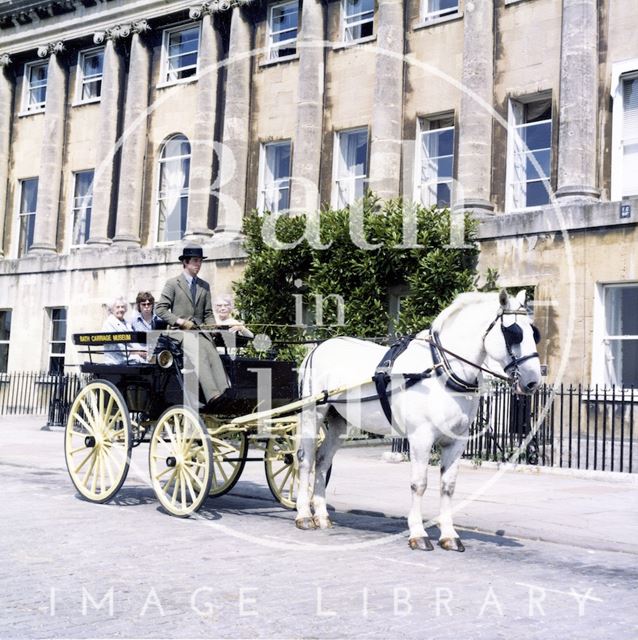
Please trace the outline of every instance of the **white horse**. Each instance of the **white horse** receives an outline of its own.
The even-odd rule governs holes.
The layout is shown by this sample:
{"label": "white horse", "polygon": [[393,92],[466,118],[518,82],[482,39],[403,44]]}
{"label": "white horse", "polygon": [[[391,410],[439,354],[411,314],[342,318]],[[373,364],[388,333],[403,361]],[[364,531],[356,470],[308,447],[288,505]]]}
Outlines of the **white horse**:
{"label": "white horse", "polygon": [[[540,336],[528,317],[523,290],[513,299],[503,291],[499,293],[463,293],[437,317],[430,330],[420,332],[396,359],[389,369],[388,397],[394,428],[390,423],[377,396],[377,390],[371,379],[387,348],[352,338],[334,338],[320,344],[305,358],[300,370],[300,386],[302,397],[345,386],[356,387],[304,408],[301,417],[301,441],[298,455],[300,478],[297,502],[296,525],[302,529],[326,528],[332,526],[328,514],[325,495],[326,474],[348,424],[379,434],[405,435],[410,442],[412,503],[408,516],[410,548],[428,550],[434,549],[423,526],[421,500],[426,488],[428,464],[432,445],[438,443],[441,448],[441,501],[438,521],[440,528],[439,546],[449,550],[465,551],[453,524],[451,504],[461,456],[467,441],[469,428],[477,414],[483,362],[498,363],[518,393],[531,394],[540,384],[541,374],[536,344]],[[326,434],[321,446],[315,451],[317,432],[323,422]],[[314,491],[311,495],[310,477],[315,468]],[[404,374],[420,373],[407,382]],[[357,388],[358,381],[366,383]]]}

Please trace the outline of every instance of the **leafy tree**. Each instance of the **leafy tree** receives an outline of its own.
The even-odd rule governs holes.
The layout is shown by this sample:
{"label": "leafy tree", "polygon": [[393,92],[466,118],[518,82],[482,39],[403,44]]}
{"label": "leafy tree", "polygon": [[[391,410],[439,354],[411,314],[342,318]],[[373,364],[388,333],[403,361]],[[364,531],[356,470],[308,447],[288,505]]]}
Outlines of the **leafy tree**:
{"label": "leafy tree", "polygon": [[[459,293],[472,288],[478,251],[473,244],[463,248],[449,247],[451,215],[449,211],[403,203],[401,199],[383,202],[369,193],[359,205],[363,232],[357,244],[379,245],[374,249],[359,247],[353,240],[350,209],[325,209],[314,217],[319,223],[318,240],[328,248],[314,248],[304,236],[307,216],[249,216],[244,223],[245,245],[248,255],[247,265],[242,280],[235,285],[238,306],[246,322],[257,333],[265,333],[277,342],[286,344],[341,335],[378,338],[387,337],[389,325],[389,290],[398,287],[410,293],[401,300],[401,313],[393,325],[398,334],[414,333],[429,325],[435,316]],[[415,221],[417,247],[404,247],[404,222],[407,217]],[[280,249],[263,240],[264,225],[273,225],[278,241],[296,245],[289,249]],[[464,222],[466,243],[471,239],[476,225],[467,215]],[[317,323],[316,295],[323,296],[322,323]],[[283,357],[299,357],[303,349],[283,348]],[[339,324],[337,297],[343,300],[343,324]],[[299,317],[301,301],[304,309],[303,323]]]}

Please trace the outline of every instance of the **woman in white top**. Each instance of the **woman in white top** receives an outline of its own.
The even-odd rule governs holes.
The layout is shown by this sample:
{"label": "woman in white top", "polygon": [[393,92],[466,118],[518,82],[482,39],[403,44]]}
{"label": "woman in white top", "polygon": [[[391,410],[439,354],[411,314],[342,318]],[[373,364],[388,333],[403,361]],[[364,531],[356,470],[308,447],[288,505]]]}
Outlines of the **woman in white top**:
{"label": "woman in white top", "polygon": [[241,320],[234,318],[232,314],[233,304],[232,296],[228,294],[218,294],[213,301],[213,310],[216,326],[226,328],[230,331],[249,338],[253,338],[254,334],[245,326]]}
{"label": "woman in white top", "polygon": [[[132,327],[125,318],[128,305],[124,298],[120,296],[115,299],[109,306],[109,314],[102,326],[102,332],[114,333],[129,332],[133,331]],[[144,352],[140,351],[139,345],[130,345],[128,346],[124,343],[113,343],[104,345],[105,362],[112,364],[121,364],[129,362],[135,362],[146,361],[143,356]],[[131,347],[138,347],[136,350],[131,350]]]}

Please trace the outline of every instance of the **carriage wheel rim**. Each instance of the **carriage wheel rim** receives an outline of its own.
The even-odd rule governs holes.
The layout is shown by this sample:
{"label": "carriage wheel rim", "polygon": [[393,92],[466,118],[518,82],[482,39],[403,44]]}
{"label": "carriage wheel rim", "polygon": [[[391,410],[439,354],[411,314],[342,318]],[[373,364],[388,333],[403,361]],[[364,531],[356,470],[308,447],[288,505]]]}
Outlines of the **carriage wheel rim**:
{"label": "carriage wheel rim", "polygon": [[75,487],[82,497],[92,502],[103,503],[113,498],[124,482],[129,470],[131,450],[131,430],[129,414],[120,391],[111,383],[102,379],[88,383],[77,395],[70,409],[65,432],[65,460],[70,477]]}
{"label": "carriage wheel rim", "polygon": [[207,498],[210,489],[211,477],[211,444],[207,433],[197,413],[186,407],[172,407],[161,415],[152,434],[149,452],[149,468],[152,486],[158,499],[166,511],[175,516],[186,517],[197,511]]}

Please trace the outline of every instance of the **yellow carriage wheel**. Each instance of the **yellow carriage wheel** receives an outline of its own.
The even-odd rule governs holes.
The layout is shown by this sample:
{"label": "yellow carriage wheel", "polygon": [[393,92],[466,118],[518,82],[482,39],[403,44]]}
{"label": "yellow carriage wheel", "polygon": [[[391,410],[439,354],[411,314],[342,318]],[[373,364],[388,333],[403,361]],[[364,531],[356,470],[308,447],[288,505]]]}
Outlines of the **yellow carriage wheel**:
{"label": "yellow carriage wheel", "polygon": [[149,466],[151,482],[156,495],[164,508],[171,514],[178,517],[186,517],[195,512],[200,508],[208,496],[212,478],[211,470],[213,455],[210,438],[197,412],[187,407],[175,406],[166,410],[159,418],[151,437],[149,456]]}
{"label": "yellow carriage wheel", "polygon": [[246,456],[248,445],[248,440],[244,432],[235,432],[226,434],[222,433],[211,437],[212,453],[212,466],[210,496],[219,497],[230,491],[235,485],[241,475],[246,462]]}
{"label": "yellow carriage wheel", "polygon": [[[295,509],[299,483],[299,471],[297,454],[298,446],[296,432],[292,432],[271,436],[268,440],[264,454],[265,476],[272,495],[285,507],[291,509]],[[320,429],[317,444],[317,449],[324,438],[324,432]],[[326,487],[329,482],[332,466],[327,470],[326,481]],[[310,476],[310,487],[314,487],[314,468]]]}
{"label": "yellow carriage wheel", "polygon": [[78,393],[71,407],[65,433],[65,460],[72,482],[82,497],[95,503],[104,503],[111,499],[121,487],[128,473],[132,445],[130,416],[122,395],[112,382],[97,380],[89,383]]}

